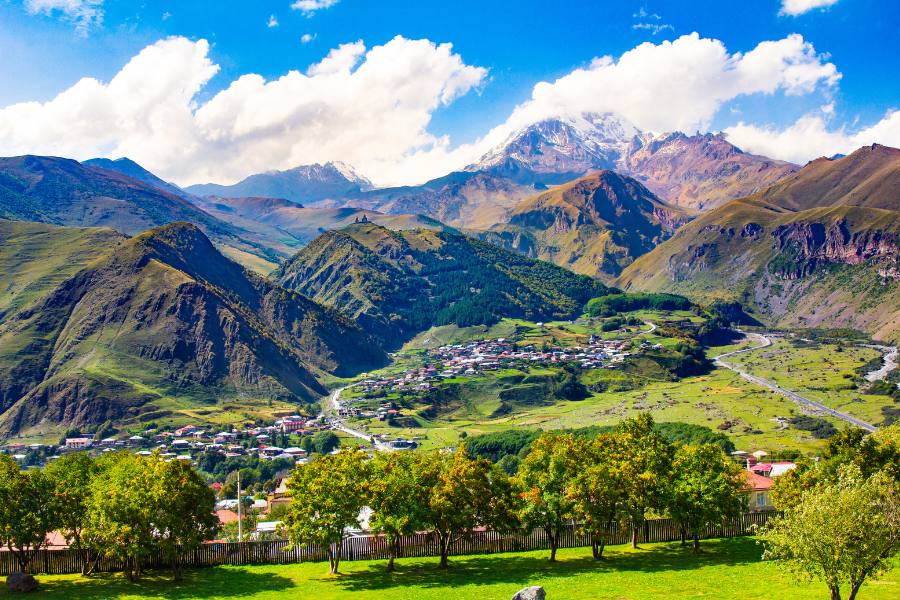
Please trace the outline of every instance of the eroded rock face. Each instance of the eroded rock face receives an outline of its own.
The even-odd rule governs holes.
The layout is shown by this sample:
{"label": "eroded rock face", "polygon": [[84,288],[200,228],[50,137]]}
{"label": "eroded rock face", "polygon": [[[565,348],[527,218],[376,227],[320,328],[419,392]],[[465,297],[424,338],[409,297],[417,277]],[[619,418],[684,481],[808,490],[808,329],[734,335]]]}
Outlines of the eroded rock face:
{"label": "eroded rock face", "polygon": [[[858,265],[872,259],[895,262],[900,252],[896,234],[878,229],[869,229],[851,233],[844,218],[827,227],[821,223],[795,223],[775,228],[772,232],[773,240],[772,248],[778,250],[785,258],[784,264],[775,265],[773,272],[782,279],[798,279],[812,274],[818,265],[824,262]],[[885,269],[885,277],[892,276],[889,269]]]}
{"label": "eroded rock face", "polygon": [[38,582],[32,575],[25,573],[11,573],[7,578],[7,585],[10,591],[26,593],[34,591],[38,588]]}
{"label": "eroded rock face", "polygon": [[545,589],[541,586],[530,586],[521,590],[514,595],[511,600],[545,600],[546,596]]}

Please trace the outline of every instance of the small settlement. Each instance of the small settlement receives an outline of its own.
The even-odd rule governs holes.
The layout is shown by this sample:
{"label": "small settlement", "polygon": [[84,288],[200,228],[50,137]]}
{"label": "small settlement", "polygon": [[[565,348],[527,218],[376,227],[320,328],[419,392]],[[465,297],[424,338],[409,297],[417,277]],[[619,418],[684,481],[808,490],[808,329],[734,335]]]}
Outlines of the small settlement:
{"label": "small settlement", "polygon": [[[464,344],[442,346],[427,352],[428,364],[422,368],[408,370],[402,375],[366,379],[360,383],[360,390],[369,393],[383,390],[388,392],[429,391],[437,381],[462,377],[474,377],[483,372],[525,365],[540,365],[561,366],[567,363],[574,363],[585,369],[600,368],[615,368],[630,354],[631,342],[616,340],[603,340],[599,336],[591,335],[589,345],[585,347],[578,346],[565,348],[556,347],[539,350],[531,345],[520,348],[503,338],[491,340],[482,340]],[[644,343],[641,348],[649,348],[650,344]]]}

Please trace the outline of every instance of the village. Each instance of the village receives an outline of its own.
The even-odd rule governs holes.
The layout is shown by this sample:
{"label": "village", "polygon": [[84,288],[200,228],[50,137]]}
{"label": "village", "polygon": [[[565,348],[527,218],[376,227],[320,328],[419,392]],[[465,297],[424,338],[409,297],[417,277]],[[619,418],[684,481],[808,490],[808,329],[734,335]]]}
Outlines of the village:
{"label": "village", "polygon": [[[566,348],[545,346],[539,349],[532,345],[522,347],[503,338],[473,341],[465,344],[447,345],[426,351],[427,358],[425,367],[407,369],[404,374],[392,376],[388,375],[376,378],[364,378],[357,387],[364,392],[420,392],[432,389],[435,383],[447,379],[476,377],[482,372],[522,366],[562,366],[566,364],[576,364],[584,369],[601,368],[615,368],[627,357],[631,355],[632,342],[619,340],[603,340],[600,336],[591,335],[588,347],[576,346]],[[645,342],[639,348],[644,349],[652,347]]]}

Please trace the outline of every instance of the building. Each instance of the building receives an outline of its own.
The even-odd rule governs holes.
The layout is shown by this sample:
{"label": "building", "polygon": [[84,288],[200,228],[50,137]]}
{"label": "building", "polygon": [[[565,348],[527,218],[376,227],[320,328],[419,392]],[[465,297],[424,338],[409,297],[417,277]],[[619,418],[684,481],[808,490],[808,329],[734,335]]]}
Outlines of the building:
{"label": "building", "polygon": [[748,503],[750,512],[758,512],[775,510],[771,495],[772,479],[750,471],[745,471],[744,476],[747,483]]}
{"label": "building", "polygon": [[68,450],[81,450],[90,448],[92,446],[93,442],[91,438],[67,438],[65,441],[65,448]]}

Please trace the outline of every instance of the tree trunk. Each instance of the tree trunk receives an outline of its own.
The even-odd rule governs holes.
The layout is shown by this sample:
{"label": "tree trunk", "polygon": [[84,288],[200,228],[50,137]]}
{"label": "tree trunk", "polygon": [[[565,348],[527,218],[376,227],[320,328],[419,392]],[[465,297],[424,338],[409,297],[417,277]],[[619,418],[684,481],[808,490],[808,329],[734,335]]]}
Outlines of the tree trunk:
{"label": "tree trunk", "polygon": [[693,532],[693,545],[692,552],[694,553],[698,553],[699,551],[700,546],[699,541],[699,534],[695,529]]}
{"label": "tree trunk", "polygon": [[549,528],[545,528],[550,544],[551,555],[550,556],[550,562],[556,562],[556,558],[555,558],[558,545],[558,529],[555,536],[553,529],[548,527]]}
{"label": "tree trunk", "polygon": [[399,547],[399,539],[389,542],[389,555],[387,567],[386,572],[390,573],[394,571],[394,559],[398,552],[397,551]]}
{"label": "tree trunk", "polygon": [[829,587],[831,595],[831,600],[841,600],[840,590],[838,585],[829,586]]}
{"label": "tree trunk", "polygon": [[449,535],[445,537],[442,533],[440,536],[440,559],[439,568],[448,568],[448,557]]}
{"label": "tree trunk", "polygon": [[847,600],[855,600],[858,591],[863,583],[864,579],[861,579],[857,582],[851,581],[851,588],[850,593]]}
{"label": "tree trunk", "polygon": [[686,528],[685,524],[682,523],[680,526],[681,540],[681,544],[680,544],[682,547],[686,545]]}
{"label": "tree trunk", "polygon": [[634,550],[638,547],[638,534],[640,526],[636,524],[632,524],[632,532],[631,546]]}
{"label": "tree trunk", "polygon": [[593,537],[592,542],[592,550],[593,558],[597,560],[601,560],[603,558],[602,555],[605,547],[605,543],[602,539],[597,537]]}

